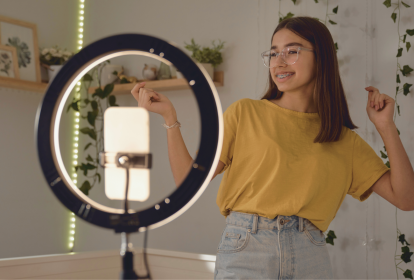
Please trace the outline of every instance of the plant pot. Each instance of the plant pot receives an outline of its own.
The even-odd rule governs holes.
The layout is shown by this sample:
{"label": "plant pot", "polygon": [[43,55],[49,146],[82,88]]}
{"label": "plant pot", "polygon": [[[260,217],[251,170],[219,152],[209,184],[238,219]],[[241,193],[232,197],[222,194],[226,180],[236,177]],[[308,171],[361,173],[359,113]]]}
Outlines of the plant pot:
{"label": "plant pot", "polygon": [[214,69],[211,63],[197,63],[197,65],[201,67],[202,65],[208,73],[212,80],[214,80]]}
{"label": "plant pot", "polygon": [[50,83],[59,71],[63,66],[64,65],[50,65],[50,69],[48,69],[48,71],[49,83]]}
{"label": "plant pot", "polygon": [[106,85],[114,82],[118,77],[117,75],[113,74],[114,71],[118,71],[116,72],[119,73],[122,71],[122,65],[118,65],[106,64],[102,69],[100,80],[101,87],[107,86]]}

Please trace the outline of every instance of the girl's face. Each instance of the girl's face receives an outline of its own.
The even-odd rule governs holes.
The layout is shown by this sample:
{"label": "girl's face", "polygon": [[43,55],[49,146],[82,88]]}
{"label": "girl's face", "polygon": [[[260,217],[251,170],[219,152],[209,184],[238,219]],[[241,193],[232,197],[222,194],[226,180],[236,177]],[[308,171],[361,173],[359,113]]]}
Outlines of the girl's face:
{"label": "girl's face", "polygon": [[[310,51],[300,50],[298,59],[294,64],[290,65],[284,63],[281,53],[276,60],[273,68],[269,68],[272,78],[279,90],[285,93],[306,93],[310,94],[312,93],[315,81],[315,67],[316,65],[314,53]],[[300,37],[288,29],[282,29],[275,33],[272,40],[272,49],[276,52],[280,53],[287,44],[295,42],[301,44],[303,48],[313,49],[311,43]],[[294,75],[286,78],[282,81],[278,78],[276,76],[278,72],[294,72]]]}

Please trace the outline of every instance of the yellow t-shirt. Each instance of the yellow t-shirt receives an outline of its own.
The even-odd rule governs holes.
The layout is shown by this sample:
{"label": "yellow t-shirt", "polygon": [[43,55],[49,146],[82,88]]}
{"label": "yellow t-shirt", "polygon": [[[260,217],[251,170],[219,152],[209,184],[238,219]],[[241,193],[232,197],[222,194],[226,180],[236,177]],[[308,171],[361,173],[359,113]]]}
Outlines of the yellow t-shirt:
{"label": "yellow t-shirt", "polygon": [[220,174],[225,171],[220,184],[216,201],[222,215],[227,216],[230,210],[247,213],[255,213],[273,220],[278,215],[296,215],[307,219],[325,233],[330,225],[347,193],[362,202],[372,194],[372,190],[368,190],[384,173],[390,170],[372,148],[355,132],[343,126],[340,140],[336,142],[320,143],[312,143],[319,131],[320,121],[319,113],[309,113],[299,112],[284,108],[266,99],[258,100],[243,98],[231,104],[223,114],[224,120],[224,133],[223,146],[220,159],[225,165]]}

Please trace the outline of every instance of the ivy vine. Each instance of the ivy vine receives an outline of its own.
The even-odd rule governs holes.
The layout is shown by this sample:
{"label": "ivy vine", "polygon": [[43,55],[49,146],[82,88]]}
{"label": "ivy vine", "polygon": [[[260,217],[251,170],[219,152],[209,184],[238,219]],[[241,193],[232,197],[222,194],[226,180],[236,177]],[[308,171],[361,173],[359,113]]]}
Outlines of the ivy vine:
{"label": "ivy vine", "polygon": [[[395,4],[395,7],[391,15],[391,18],[395,24],[398,17],[398,25],[397,30],[399,37],[398,48],[396,57],[397,57],[397,64],[396,83],[401,85],[400,75],[398,72],[399,70],[404,77],[406,77],[414,70],[408,65],[404,65],[402,69],[398,61],[398,58],[402,56],[404,48],[400,46],[401,42],[405,43],[407,53],[411,47],[411,43],[406,41],[407,35],[412,36],[414,35],[414,29],[407,29],[405,35],[400,35],[399,27],[400,19],[400,8],[402,4],[406,8],[410,8],[410,6],[402,1],[397,0],[397,3],[391,3],[391,0],[387,0],[382,3],[388,8]],[[411,262],[411,257],[413,254],[408,246],[411,245],[406,241],[405,236],[398,228],[398,225],[396,221],[397,227],[397,232],[396,249],[394,258],[396,267],[397,279],[398,279],[398,269],[402,270],[405,278],[413,279],[412,271],[409,269],[404,270],[398,266],[402,262],[406,263]],[[397,84],[396,91],[394,100],[397,107],[394,116],[394,124],[397,110],[400,117],[400,109],[397,100],[398,93],[403,93],[406,97],[410,90],[411,84],[405,83],[401,89]],[[397,256],[397,246],[399,241],[402,245],[401,250],[402,254]],[[383,146],[385,153],[380,151],[382,158],[387,159],[388,157],[386,151],[385,146]],[[390,168],[389,159],[385,164]],[[397,207],[396,209],[395,217],[397,222]],[[397,127],[398,135],[400,135],[400,132]],[[398,14],[395,12],[398,8]],[[401,260],[398,264],[395,262]]]}
{"label": "ivy vine", "polygon": [[[78,129],[81,133],[87,136],[90,142],[86,144],[83,150],[84,152],[91,147],[95,149],[87,155],[84,162],[75,166],[74,167],[76,173],[80,169],[86,178],[79,189],[86,195],[88,195],[91,188],[95,185],[98,180],[100,184],[102,176],[98,171],[100,166],[99,163],[99,153],[104,150],[103,127],[103,118],[104,110],[109,107],[114,106],[119,106],[116,102],[116,97],[112,93],[114,87],[113,83],[107,84],[103,89],[101,86],[100,79],[101,73],[104,66],[111,61],[107,60],[94,68],[82,77],[82,84],[84,91],[81,87],[67,108],[67,113],[71,109],[80,113],[80,117],[85,120],[87,120],[88,125]],[[88,92],[94,76],[97,76],[98,86],[95,91],[91,96]],[[100,127],[97,123],[97,120],[101,122]],[[82,92],[83,92],[86,97],[82,98]],[[89,175],[88,172],[94,173]],[[90,180],[94,180],[91,184]]]}

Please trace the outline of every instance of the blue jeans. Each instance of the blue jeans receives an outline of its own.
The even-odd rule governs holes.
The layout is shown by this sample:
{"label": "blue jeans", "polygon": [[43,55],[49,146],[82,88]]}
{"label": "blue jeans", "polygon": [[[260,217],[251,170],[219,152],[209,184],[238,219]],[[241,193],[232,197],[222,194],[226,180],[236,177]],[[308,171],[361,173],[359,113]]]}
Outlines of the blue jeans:
{"label": "blue jeans", "polygon": [[214,279],[334,279],[324,233],[307,219],[294,215],[290,216],[278,215],[274,220],[254,214],[231,211],[226,218],[226,225],[223,231],[217,250],[214,275]]}

